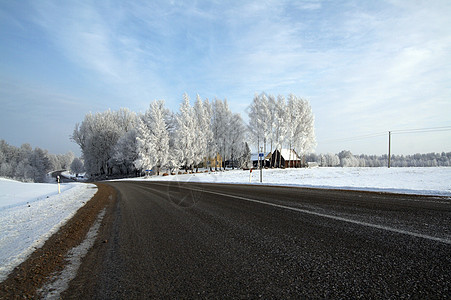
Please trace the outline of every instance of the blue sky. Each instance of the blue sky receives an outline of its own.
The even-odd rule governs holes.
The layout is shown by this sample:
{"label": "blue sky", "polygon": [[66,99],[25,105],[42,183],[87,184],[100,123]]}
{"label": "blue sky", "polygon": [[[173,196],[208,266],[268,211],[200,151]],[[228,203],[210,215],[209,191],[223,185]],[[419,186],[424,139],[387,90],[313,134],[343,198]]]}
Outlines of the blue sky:
{"label": "blue sky", "polygon": [[[194,100],[197,93],[203,98],[227,98],[232,111],[240,112],[247,121],[247,109],[255,93],[289,94],[293,93],[309,100],[314,113],[318,153],[336,152],[345,149],[357,154],[382,154],[387,152],[387,131],[394,130],[451,126],[451,1],[437,1],[155,1],[18,1],[0,0],[0,138],[16,146],[26,142],[54,153],[63,153],[71,150],[80,155],[79,147],[69,140],[75,124],[82,121],[86,113],[126,107],[142,113],[154,99],[164,99],[171,110],[177,111],[184,91]],[[451,130],[423,133],[394,135],[392,153],[397,154],[451,151]],[[374,134],[372,138],[358,139],[353,138]]]}

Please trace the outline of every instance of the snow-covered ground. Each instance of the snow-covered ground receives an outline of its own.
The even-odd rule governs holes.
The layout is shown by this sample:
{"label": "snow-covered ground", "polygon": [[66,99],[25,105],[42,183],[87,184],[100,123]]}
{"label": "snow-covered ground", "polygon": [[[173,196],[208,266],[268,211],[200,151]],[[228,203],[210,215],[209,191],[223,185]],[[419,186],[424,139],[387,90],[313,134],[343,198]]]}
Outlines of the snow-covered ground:
{"label": "snow-covered ground", "polygon": [[8,274],[37,248],[41,247],[45,241],[72,217],[78,209],[86,203],[96,193],[97,189],[95,185],[78,183],[61,184],[61,194],[58,194],[57,184],[24,183],[6,179],[0,177],[0,282],[4,280]]}
{"label": "snow-covered ground", "polygon": [[[263,184],[307,187],[322,188],[347,189],[358,190],[428,195],[451,196],[451,167],[425,168],[329,168],[275,169],[263,169]],[[164,180],[185,181],[248,184],[250,172],[241,170],[229,170],[224,172],[202,173],[181,175],[161,176],[151,176],[148,178],[142,178],[139,180]],[[259,184],[260,170],[253,170],[251,177],[251,183],[255,184]]]}

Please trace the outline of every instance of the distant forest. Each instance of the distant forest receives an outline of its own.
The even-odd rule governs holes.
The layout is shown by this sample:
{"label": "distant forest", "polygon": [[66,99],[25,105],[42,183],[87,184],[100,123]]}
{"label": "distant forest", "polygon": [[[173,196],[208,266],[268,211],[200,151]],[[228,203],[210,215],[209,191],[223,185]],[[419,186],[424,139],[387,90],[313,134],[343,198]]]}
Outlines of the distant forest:
{"label": "distant forest", "polygon": [[[37,147],[34,149],[28,144],[24,144],[20,147],[9,145],[5,140],[0,140],[0,177],[10,178],[27,182],[46,182],[46,173],[52,171],[64,169],[71,170],[75,173],[83,173],[83,161],[70,152],[63,154],[56,155],[48,153],[48,151]],[[375,155],[354,155],[349,151],[342,151],[337,154],[318,154],[312,153],[305,156],[305,162],[315,162],[322,167],[386,167],[388,162],[388,155],[383,155],[379,156]],[[434,153],[407,155],[391,155],[391,167],[449,167],[451,164],[451,152]]]}
{"label": "distant forest", "polygon": [[[306,162],[317,162],[319,166],[336,167],[336,166],[345,167],[386,167],[388,164],[388,155],[383,155],[379,156],[375,155],[354,155],[349,151],[344,150],[337,154],[317,154],[313,153],[306,156]],[[447,167],[451,165],[451,152],[434,153],[407,155],[391,155],[391,167]]]}
{"label": "distant forest", "polygon": [[0,140],[0,177],[10,178],[26,182],[45,182],[47,172],[65,169],[69,170],[71,166],[81,162],[80,159],[76,158],[72,152],[56,155],[48,153],[48,151],[37,147],[34,149],[28,144],[23,144],[21,147],[17,147],[10,145],[4,140]]}

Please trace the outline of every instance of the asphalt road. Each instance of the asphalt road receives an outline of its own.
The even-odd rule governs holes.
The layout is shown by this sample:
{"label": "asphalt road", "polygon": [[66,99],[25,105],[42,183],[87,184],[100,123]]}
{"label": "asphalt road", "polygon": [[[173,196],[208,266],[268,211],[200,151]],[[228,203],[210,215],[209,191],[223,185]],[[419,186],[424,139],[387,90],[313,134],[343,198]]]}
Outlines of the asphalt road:
{"label": "asphalt road", "polygon": [[63,172],[67,170],[61,170],[59,171],[55,171],[51,173],[51,175],[54,179],[55,177],[55,182],[57,182],[57,176],[60,176],[60,183],[71,183],[75,181],[67,178],[62,175]]}
{"label": "asphalt road", "polygon": [[360,192],[256,186],[165,182],[111,182],[118,192],[118,200],[107,214],[98,242],[85,259],[77,275],[62,298],[130,299],[135,298],[306,298],[449,298],[451,294],[451,199]]}

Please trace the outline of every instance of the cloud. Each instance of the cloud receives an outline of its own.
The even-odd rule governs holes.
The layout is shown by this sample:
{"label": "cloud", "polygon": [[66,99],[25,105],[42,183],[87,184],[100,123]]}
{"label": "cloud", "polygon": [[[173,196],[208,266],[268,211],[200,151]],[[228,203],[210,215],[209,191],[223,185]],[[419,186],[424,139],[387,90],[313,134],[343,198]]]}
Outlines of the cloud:
{"label": "cloud", "polygon": [[203,97],[227,97],[233,110],[244,112],[246,103],[250,103],[255,92],[281,93],[286,95],[291,92],[310,99],[316,116],[318,140],[331,135],[341,136],[358,135],[423,124],[428,128],[431,122],[450,122],[446,112],[451,110],[449,102],[451,77],[447,64],[451,59],[451,18],[451,5],[449,1],[380,1],[376,2],[348,1],[206,1],[174,2],[160,1],[124,3],[119,1],[105,2],[76,1],[78,3],[41,1],[32,2],[36,12],[34,21],[43,29],[47,38],[74,65],[76,70],[105,90],[105,109],[111,105],[107,98],[114,98],[118,105],[146,109],[151,100],[164,98],[171,109],[177,110],[182,93],[186,91],[193,97],[197,92]]}
{"label": "cloud", "polygon": [[146,44],[135,37],[126,25],[130,20],[124,11],[113,9],[105,5],[99,4],[95,6],[88,2],[65,3],[43,2],[33,2],[38,12],[35,20],[46,32],[49,38],[62,53],[75,65],[92,73],[91,78],[107,85],[113,94],[118,94],[125,98],[133,98],[138,101],[149,98],[151,92],[162,90],[163,85],[155,69],[156,59],[153,55],[154,51],[148,51]]}

